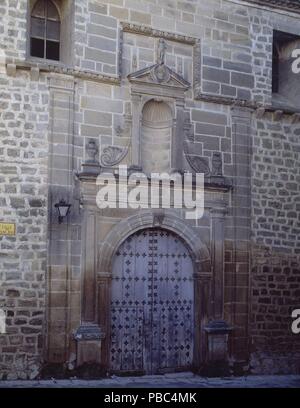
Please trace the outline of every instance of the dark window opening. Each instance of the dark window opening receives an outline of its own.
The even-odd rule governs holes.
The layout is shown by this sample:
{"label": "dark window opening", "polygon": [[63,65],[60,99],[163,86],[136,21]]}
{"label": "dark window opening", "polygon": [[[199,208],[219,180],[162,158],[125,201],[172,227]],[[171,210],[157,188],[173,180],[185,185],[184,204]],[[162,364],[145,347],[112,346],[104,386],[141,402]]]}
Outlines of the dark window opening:
{"label": "dark window opening", "polygon": [[274,40],[273,43],[273,57],[272,76],[272,92],[274,93],[278,93],[279,87],[279,52],[277,46],[277,45]]}
{"label": "dark window opening", "polygon": [[31,55],[36,57],[43,58],[44,58],[44,41],[40,39],[32,38],[31,41]]}
{"label": "dark window opening", "polygon": [[59,60],[59,43],[51,41],[47,41],[46,44],[46,58],[48,59],[55,60]]}
{"label": "dark window opening", "polygon": [[44,58],[58,61],[60,58],[60,19],[58,11],[54,3],[50,0],[38,0],[33,9],[31,16],[31,56],[40,58]]}
{"label": "dark window opening", "polygon": [[[280,93],[280,81],[284,80],[288,81],[288,78],[282,78],[281,68],[282,62],[287,58],[285,50],[287,50],[290,46],[292,50],[292,45],[300,40],[300,36],[275,30],[274,29],[273,36],[273,52],[272,75],[272,93]],[[289,52],[289,58],[291,53]]]}

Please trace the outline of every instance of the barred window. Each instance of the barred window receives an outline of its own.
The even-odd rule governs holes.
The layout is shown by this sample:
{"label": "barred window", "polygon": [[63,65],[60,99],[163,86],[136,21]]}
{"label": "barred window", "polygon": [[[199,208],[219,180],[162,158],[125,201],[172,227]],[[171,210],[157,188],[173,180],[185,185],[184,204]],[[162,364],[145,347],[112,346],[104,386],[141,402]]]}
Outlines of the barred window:
{"label": "barred window", "polygon": [[55,4],[50,0],[38,0],[35,5],[32,11],[31,16],[31,56],[53,60],[60,60],[60,35],[61,23],[58,10]]}

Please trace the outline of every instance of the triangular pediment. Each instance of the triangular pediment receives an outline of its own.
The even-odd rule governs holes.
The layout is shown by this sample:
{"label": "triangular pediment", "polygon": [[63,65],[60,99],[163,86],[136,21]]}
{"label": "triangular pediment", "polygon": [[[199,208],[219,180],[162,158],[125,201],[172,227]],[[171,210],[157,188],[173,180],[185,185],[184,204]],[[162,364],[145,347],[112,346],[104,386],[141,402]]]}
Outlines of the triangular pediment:
{"label": "triangular pediment", "polygon": [[165,64],[156,64],[151,66],[135,72],[128,75],[128,81],[135,83],[143,83],[148,85],[151,84],[156,85],[166,86],[174,88],[179,88],[182,90],[186,90],[190,87],[190,83],[183,78],[171,69]]}

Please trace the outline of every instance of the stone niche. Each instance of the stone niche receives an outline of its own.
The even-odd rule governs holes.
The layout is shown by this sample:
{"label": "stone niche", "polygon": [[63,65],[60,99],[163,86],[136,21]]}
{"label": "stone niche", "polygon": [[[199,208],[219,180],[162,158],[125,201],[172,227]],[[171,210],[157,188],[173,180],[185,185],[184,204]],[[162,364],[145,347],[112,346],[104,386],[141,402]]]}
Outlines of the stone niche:
{"label": "stone niche", "polygon": [[142,163],[145,174],[151,174],[151,172],[170,172],[171,168],[171,144],[172,138],[173,116],[172,110],[167,103],[158,99],[152,99],[144,105],[142,113],[141,158]]}
{"label": "stone niche", "polygon": [[127,76],[131,86],[132,116],[132,164],[133,168],[141,169],[147,173],[158,171],[182,171],[182,162],[184,119],[185,93],[190,87],[190,84],[183,78],[168,67],[163,61],[164,56],[161,56],[161,61],[156,64],[133,73]]}

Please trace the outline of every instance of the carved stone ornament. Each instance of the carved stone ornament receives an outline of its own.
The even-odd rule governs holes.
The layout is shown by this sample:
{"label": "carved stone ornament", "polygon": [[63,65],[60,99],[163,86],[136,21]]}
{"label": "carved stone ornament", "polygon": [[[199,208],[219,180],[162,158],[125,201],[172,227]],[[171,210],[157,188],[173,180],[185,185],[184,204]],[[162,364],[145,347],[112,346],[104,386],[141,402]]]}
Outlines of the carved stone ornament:
{"label": "carved stone ornament", "polygon": [[88,158],[87,163],[95,163],[97,162],[96,157],[98,153],[98,147],[96,141],[92,139],[91,139],[87,142],[86,147],[86,151]]}
{"label": "carved stone ornament", "polygon": [[119,125],[115,128],[115,133],[117,137],[122,137],[123,133],[124,133],[124,129]]}
{"label": "carved stone ornament", "polygon": [[135,71],[136,71],[138,67],[138,63],[136,54],[134,54],[132,60],[132,70]]}
{"label": "carved stone ornament", "polygon": [[215,176],[221,176],[223,175],[222,170],[222,156],[221,152],[215,152],[213,153],[212,162],[212,175]]}
{"label": "carved stone ornament", "polygon": [[170,78],[170,74],[169,70],[166,66],[162,64],[163,65],[157,64],[159,65],[154,66],[150,73],[152,78],[154,82],[163,83],[169,82]]}
{"label": "carved stone ornament", "polygon": [[116,146],[109,146],[105,148],[104,147],[101,157],[101,164],[106,167],[113,166],[121,162],[126,156],[128,152],[128,147],[123,148]]}
{"label": "carved stone ornament", "polygon": [[152,66],[141,69],[140,71],[129,74],[128,77],[129,81],[133,83],[146,85],[153,84],[161,84],[164,86],[168,86],[172,88],[184,91],[190,88],[190,83],[176,73],[164,64],[157,64]]}
{"label": "carved stone ornament", "polygon": [[189,164],[193,170],[197,173],[202,173],[206,176],[209,176],[210,174],[210,170],[207,158],[197,156],[189,154],[186,154],[186,158]]}
{"label": "carved stone ornament", "polygon": [[193,79],[195,99],[196,98],[198,98],[201,94],[201,43],[198,39],[195,43],[194,47],[193,56],[194,66],[193,73],[194,81]]}
{"label": "carved stone ornament", "polygon": [[189,118],[187,117],[186,116],[184,123],[184,130],[185,138],[187,141],[194,142],[194,133],[192,124]]}
{"label": "carved stone ornament", "polygon": [[158,212],[160,213],[155,213],[153,217],[153,226],[161,226],[163,223],[165,216],[164,212]]}

